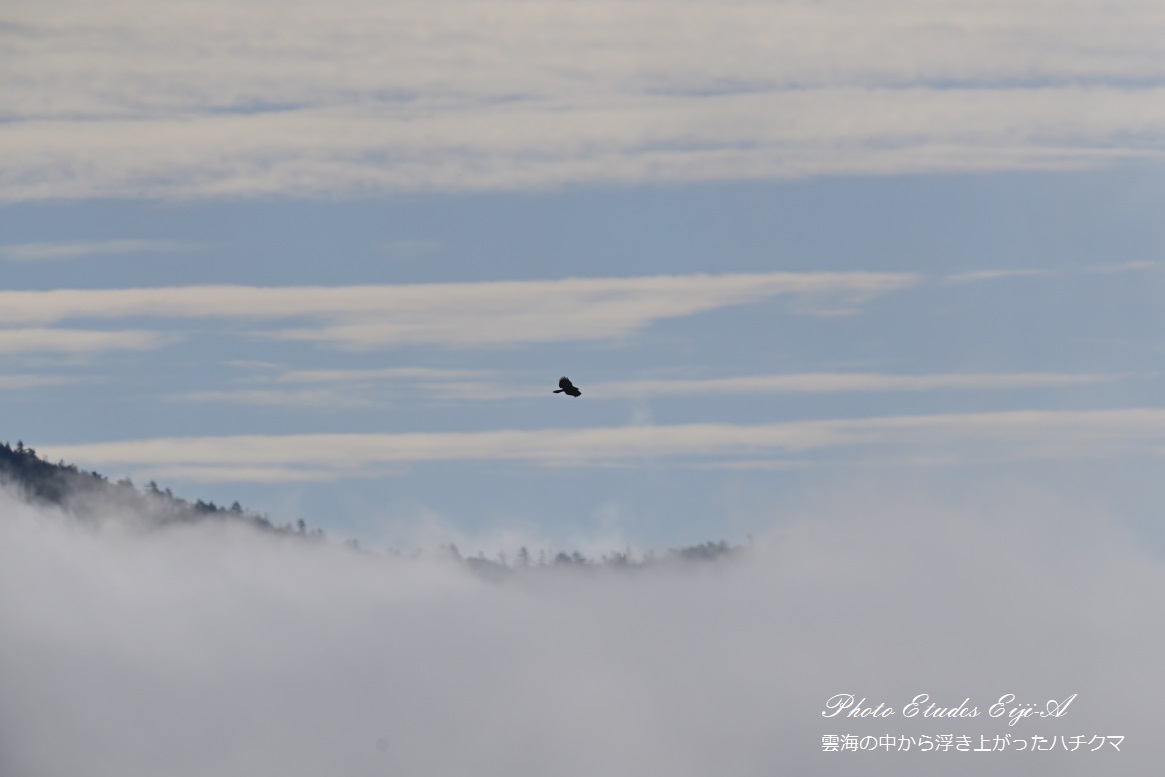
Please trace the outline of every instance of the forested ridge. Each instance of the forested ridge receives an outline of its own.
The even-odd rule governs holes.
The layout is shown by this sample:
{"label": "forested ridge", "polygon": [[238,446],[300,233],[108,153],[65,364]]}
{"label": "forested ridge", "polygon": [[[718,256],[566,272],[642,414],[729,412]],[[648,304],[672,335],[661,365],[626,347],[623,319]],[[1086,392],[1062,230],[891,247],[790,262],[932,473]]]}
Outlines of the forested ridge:
{"label": "forested ridge", "polygon": [[[321,540],[326,537],[322,529],[309,530],[303,519],[282,524],[273,523],[266,515],[244,508],[236,501],[228,507],[199,499],[191,503],[150,481],[140,491],[128,477],[112,482],[105,476],[61,461],[53,463],[40,457],[34,449],[19,441],[15,445],[0,442],[0,485],[9,484],[23,500],[32,504],[56,507],[82,521],[94,519],[100,515],[129,515],[146,517],[151,525],[159,527],[217,520],[237,522],[274,534]],[[658,555],[650,551],[636,558],[629,550],[612,552],[593,559],[577,551],[549,553],[545,550],[530,551],[524,546],[511,556],[501,552],[491,559],[480,554],[463,557],[455,545],[444,546],[442,551],[483,574],[503,573],[510,569],[556,566],[635,568],[663,561],[712,561],[735,553],[741,549],[722,540],[672,549]],[[344,543],[355,549],[360,549],[355,540]]]}
{"label": "forested ridge", "polygon": [[81,519],[92,517],[97,512],[124,512],[148,516],[162,524],[217,519],[241,521],[260,529],[272,531],[292,531],[291,526],[277,527],[263,515],[244,509],[237,501],[228,507],[201,500],[191,502],[176,496],[168,489],[161,489],[152,480],[141,491],[127,478],[112,482],[105,476],[61,461],[55,464],[40,457],[34,449],[19,441],[14,446],[6,442],[0,445],[0,480],[10,483],[21,497],[32,504],[56,506]]}

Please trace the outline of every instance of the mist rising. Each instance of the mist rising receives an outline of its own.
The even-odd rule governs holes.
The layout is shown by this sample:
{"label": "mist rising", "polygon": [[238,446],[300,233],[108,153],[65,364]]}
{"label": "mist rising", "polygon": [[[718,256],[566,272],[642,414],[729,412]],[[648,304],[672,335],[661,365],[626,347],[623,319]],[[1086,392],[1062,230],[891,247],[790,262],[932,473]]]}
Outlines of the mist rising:
{"label": "mist rising", "polygon": [[822,753],[821,736],[836,733],[1016,733],[999,721],[824,720],[825,699],[843,691],[901,706],[922,691],[957,705],[966,695],[982,706],[1008,691],[1037,700],[1079,693],[1069,716],[1030,724],[1023,733],[1123,733],[1124,753],[1066,754],[991,754],[995,773],[1069,773],[1148,773],[1156,727],[1151,711],[1157,649],[1165,630],[1155,613],[1165,568],[1123,540],[1103,539],[1060,505],[1014,506],[985,519],[930,503],[897,504],[786,519],[748,550],[714,563],[653,565],[631,573],[560,564],[494,579],[434,553],[413,560],[273,535],[240,522],[200,522],[141,533],[112,520],[82,524],[54,508],[30,506],[6,491],[0,498],[0,748],[4,775],[175,775],[483,775],[933,774],[940,756],[942,773],[982,774],[984,754]]}

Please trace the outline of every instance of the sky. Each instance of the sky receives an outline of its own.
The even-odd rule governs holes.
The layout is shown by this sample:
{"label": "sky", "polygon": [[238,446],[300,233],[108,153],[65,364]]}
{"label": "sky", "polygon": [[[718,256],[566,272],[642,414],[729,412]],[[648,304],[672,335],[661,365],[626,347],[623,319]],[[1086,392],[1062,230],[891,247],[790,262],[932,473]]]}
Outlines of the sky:
{"label": "sky", "polygon": [[[302,519],[337,535],[406,550],[454,540],[484,549],[517,532],[548,548],[597,542],[647,549],[720,538],[737,542],[828,493],[868,479],[974,492],[1013,479],[1092,499],[1160,546],[1165,540],[1145,515],[1160,499],[1162,266],[1163,30],[1165,15],[1155,3],[930,2],[718,3],[601,2],[83,3],[12,3],[0,28],[5,75],[0,92],[0,343],[4,436],[81,467],[225,504],[237,500],[281,523]],[[564,374],[584,391],[578,400],[550,393]]]}
{"label": "sky", "polygon": [[[766,2],[683,0],[120,1],[14,0],[0,12],[0,439],[105,475],[318,528],[368,550],[258,538],[242,528],[203,526],[139,537],[114,520],[85,530],[0,488],[0,762],[25,774],[613,774],[936,774],[934,763],[906,759],[823,761],[823,734],[929,732],[925,721],[834,725],[820,715],[829,696],[848,692],[900,708],[917,693],[986,706],[1008,691],[1031,703],[1079,694],[1067,719],[1023,722],[1030,733],[1127,735],[1126,752],[1054,755],[1057,774],[1149,774],[1153,751],[1165,537],[1158,513],[1165,495],[1165,219],[1165,5],[1147,0],[913,0]],[[452,542],[464,553],[645,552],[722,539],[745,549],[729,563],[653,567],[635,575],[551,567],[484,581],[434,551]],[[992,772],[1041,775],[1051,768],[1008,752]],[[1006,734],[1007,725],[981,718],[949,728],[956,734]],[[981,761],[949,761],[941,773],[983,773]],[[582,397],[551,393],[565,374]]]}

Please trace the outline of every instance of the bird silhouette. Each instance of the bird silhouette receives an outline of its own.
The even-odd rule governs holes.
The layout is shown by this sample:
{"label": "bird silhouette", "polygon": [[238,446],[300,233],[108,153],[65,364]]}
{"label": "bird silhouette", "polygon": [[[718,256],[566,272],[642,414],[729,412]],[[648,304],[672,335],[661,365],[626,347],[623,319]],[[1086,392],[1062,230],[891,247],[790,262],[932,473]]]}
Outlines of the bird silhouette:
{"label": "bird silhouette", "polygon": [[570,379],[564,376],[558,381],[559,388],[552,393],[564,393],[573,397],[577,397],[581,395],[581,391],[571,383]]}

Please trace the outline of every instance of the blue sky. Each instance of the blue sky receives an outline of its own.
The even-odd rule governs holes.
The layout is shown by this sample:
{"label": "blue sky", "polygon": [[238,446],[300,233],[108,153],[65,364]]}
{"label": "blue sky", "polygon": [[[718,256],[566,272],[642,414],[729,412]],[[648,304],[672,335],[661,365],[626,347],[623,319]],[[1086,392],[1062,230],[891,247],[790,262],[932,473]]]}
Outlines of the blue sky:
{"label": "blue sky", "polygon": [[[265,3],[107,11],[61,3],[67,26],[42,5],[18,5],[0,37],[20,57],[1,91],[0,176],[0,385],[5,437],[109,475],[169,486],[179,495],[243,504],[367,542],[398,545],[657,547],[764,532],[851,489],[920,489],[964,500],[1018,485],[1050,491],[1162,542],[1148,514],[1162,495],[1162,275],[1165,120],[1160,11],[1151,3],[1081,4],[1050,20],[1039,3],[729,4],[538,4],[474,3],[314,6],[275,16]],[[577,401],[549,393],[564,373],[584,391]]]}

